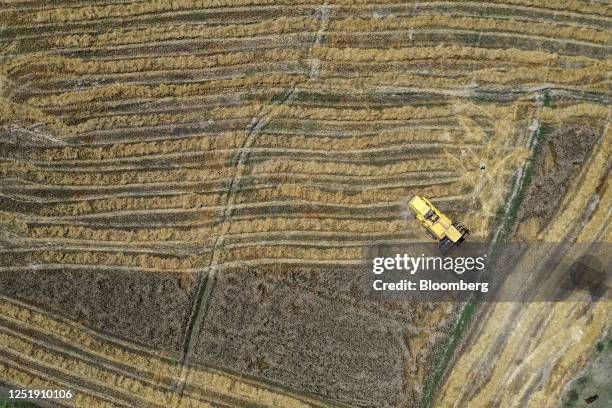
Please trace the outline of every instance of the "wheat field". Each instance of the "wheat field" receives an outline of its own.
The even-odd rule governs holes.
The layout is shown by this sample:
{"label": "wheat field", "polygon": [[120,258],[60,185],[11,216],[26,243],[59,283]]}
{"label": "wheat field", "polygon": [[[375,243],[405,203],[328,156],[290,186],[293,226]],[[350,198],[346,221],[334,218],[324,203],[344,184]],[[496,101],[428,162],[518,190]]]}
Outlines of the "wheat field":
{"label": "wheat field", "polygon": [[[327,271],[359,271],[364,248],[382,243],[401,244],[423,240],[422,230],[402,216],[407,199],[417,193],[430,198],[441,210],[469,225],[478,241],[494,237],[499,212],[511,195],[516,175],[529,159],[532,136],[544,122],[558,130],[575,123],[593,128],[609,160],[610,55],[612,8],[603,2],[513,0],[422,2],[211,0],[143,1],[105,0],[0,0],[0,321],[0,383],[20,387],[71,388],[78,397],[58,404],[83,407],[316,406],[419,406],[436,348],[457,311],[443,304],[420,309],[362,301],[348,288],[337,291],[325,287]],[[383,337],[401,358],[392,363],[366,351],[373,339]],[[287,281],[308,299],[295,305],[275,295]],[[465,392],[452,376],[438,403],[445,406]],[[336,321],[322,309],[350,314],[353,323]],[[364,385],[381,371],[385,373],[376,392]],[[270,309],[252,311],[247,300],[256,297]],[[338,349],[312,339],[324,331]],[[282,351],[273,339],[279,336],[293,343]],[[241,275],[252,292],[240,292]],[[490,402],[484,394],[473,400],[485,406]],[[311,316],[333,319],[313,324]],[[605,158],[596,165],[605,170]]]}

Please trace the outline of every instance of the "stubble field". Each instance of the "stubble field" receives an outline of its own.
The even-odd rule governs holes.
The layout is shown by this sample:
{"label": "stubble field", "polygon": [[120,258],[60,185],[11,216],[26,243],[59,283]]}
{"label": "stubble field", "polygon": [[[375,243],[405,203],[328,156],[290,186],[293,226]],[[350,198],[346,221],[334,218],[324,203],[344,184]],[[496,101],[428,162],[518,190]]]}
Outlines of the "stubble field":
{"label": "stubble field", "polygon": [[[603,3],[517,0],[478,2],[277,2],[242,0],[214,1],[4,1],[0,2],[0,362],[0,383],[17,386],[71,388],[78,391],[73,406],[330,406],[413,407],[426,405],[440,352],[464,305],[383,303],[364,298],[360,280],[368,271],[361,258],[365,247],[381,244],[402,244],[426,238],[418,226],[404,217],[406,199],[417,193],[430,198],[443,211],[471,227],[474,240],[498,239],[501,224],[523,239],[609,240],[609,50],[612,9]],[[497,372],[470,379],[468,390],[460,377],[483,368],[462,350],[489,348],[491,369],[503,342],[512,357],[524,351],[503,335],[491,341],[493,326],[476,329],[452,362],[458,368],[440,376],[435,406],[455,406],[457,400],[476,407],[511,401],[513,393],[524,390],[519,405],[549,406],[520,375],[514,391],[506,391]],[[576,350],[588,357],[609,320],[609,302],[583,308],[585,318],[566,321],[575,331]],[[565,386],[588,362],[571,357],[568,363],[549,368],[543,360],[527,368],[554,373],[540,380],[542,389],[559,398]],[[568,327],[550,321],[550,331],[531,331],[534,348]],[[543,183],[548,203],[540,203],[530,181]],[[537,171],[520,195],[525,170],[534,164]],[[515,320],[518,314],[500,310],[491,321]],[[536,138],[549,145],[540,156],[534,156]],[[579,137],[578,150],[562,140]],[[560,323],[571,312],[558,309]],[[541,233],[553,224],[558,234]]]}

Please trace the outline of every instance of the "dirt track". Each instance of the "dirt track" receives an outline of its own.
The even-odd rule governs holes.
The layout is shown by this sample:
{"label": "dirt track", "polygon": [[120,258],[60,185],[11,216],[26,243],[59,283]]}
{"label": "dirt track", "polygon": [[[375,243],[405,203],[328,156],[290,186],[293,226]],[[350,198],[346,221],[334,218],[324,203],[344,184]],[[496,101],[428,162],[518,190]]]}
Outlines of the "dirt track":
{"label": "dirt track", "polygon": [[[446,305],[383,305],[365,301],[347,276],[358,274],[364,247],[381,244],[402,244],[423,239],[422,230],[402,217],[406,199],[417,192],[428,197],[446,213],[472,227],[475,241],[491,238],[518,171],[530,158],[530,138],[539,123],[552,125],[563,149],[568,137],[580,137],[580,153],[561,158],[553,145],[544,158],[543,190],[556,198],[535,211],[534,195],[527,198],[528,213],[519,213],[518,236],[533,238],[557,204],[562,215],[551,238],[563,236],[570,230],[581,239],[607,240],[609,216],[609,190],[604,182],[606,157],[586,155],[588,144],[597,143],[599,155],[608,151],[610,10],[600,3],[520,0],[436,3],[273,2],[244,0],[151,2],[9,0],[0,7],[0,294],[8,317],[0,319],[0,382],[79,387],[77,406],[331,406],[410,407],[418,404],[454,314]],[[499,374],[491,373],[490,389],[461,389],[458,375],[475,367],[467,352],[459,360],[438,401],[506,401]],[[566,371],[550,370],[550,396],[559,396],[564,383],[583,366],[605,313],[596,306],[574,311],[590,322],[574,349],[583,353]],[[472,347],[497,353],[507,349],[509,362],[519,348],[489,341],[475,332]],[[513,313],[500,306],[499,319],[540,319],[546,308]],[[549,330],[563,325],[569,310],[555,307]],[[600,202],[589,220],[579,221],[597,192]],[[515,388],[527,396],[532,388],[519,376]],[[570,192],[581,193],[578,205],[567,201]],[[536,371],[546,363],[534,358],[532,369]],[[487,325],[481,333],[498,333]]]}
{"label": "dirt track", "polygon": [[[510,407],[529,406],[555,406],[560,401],[567,384],[581,372],[607,328],[612,317],[612,309],[608,300],[594,301],[588,293],[576,292],[564,302],[512,303],[499,303],[488,305],[479,317],[479,321],[452,368],[442,391],[436,402],[435,406],[467,406],[484,407],[493,404]],[[609,183],[610,132],[607,128],[584,166],[580,181],[574,180],[573,189],[566,193],[571,196],[538,236],[528,237],[546,242],[562,242],[561,236],[570,242],[585,243],[596,241],[611,242],[609,215],[612,196]],[[534,258],[525,253],[523,263],[516,266],[520,272],[512,277],[518,280],[526,279],[534,269]],[[517,291],[530,289],[523,284],[517,285],[509,280],[505,288],[519,298]],[[597,196],[597,205],[594,210],[590,203]],[[540,257],[539,262],[546,262],[546,257]]]}

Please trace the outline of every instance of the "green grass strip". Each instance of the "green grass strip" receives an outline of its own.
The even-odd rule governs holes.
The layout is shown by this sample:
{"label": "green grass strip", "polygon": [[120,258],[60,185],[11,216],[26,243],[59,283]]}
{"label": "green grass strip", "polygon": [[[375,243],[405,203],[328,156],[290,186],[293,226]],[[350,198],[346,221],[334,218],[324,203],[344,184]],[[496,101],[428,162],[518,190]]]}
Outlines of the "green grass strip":
{"label": "green grass strip", "polygon": [[[534,170],[534,165],[541,152],[543,142],[549,129],[547,124],[541,123],[537,130],[531,147],[532,153],[525,166],[523,176],[515,196],[506,211],[503,205],[498,212],[498,219],[495,224],[500,226],[500,230],[497,240],[491,249],[489,256],[489,262],[493,265],[500,254],[501,244],[507,241],[513,233],[519,210],[532,179]],[[458,319],[452,329],[435,364],[424,389],[423,396],[418,405],[419,408],[426,408],[430,407],[443,378],[445,372],[464,334],[477,310],[480,303],[480,296],[474,294],[466,303]]]}

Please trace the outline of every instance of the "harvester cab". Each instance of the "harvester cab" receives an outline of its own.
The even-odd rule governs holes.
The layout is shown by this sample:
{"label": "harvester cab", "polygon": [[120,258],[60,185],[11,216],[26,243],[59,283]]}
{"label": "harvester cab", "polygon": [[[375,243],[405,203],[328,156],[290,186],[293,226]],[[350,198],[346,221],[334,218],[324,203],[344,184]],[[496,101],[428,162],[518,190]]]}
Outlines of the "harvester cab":
{"label": "harvester cab", "polygon": [[442,252],[445,253],[462,242],[470,233],[466,227],[459,223],[454,223],[446,216],[437,209],[430,201],[423,197],[419,196],[414,196],[409,203],[409,207],[415,215],[415,218],[421,222],[430,236],[439,242],[439,246]]}

